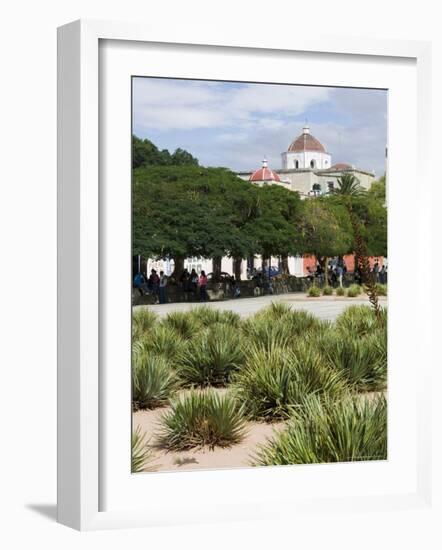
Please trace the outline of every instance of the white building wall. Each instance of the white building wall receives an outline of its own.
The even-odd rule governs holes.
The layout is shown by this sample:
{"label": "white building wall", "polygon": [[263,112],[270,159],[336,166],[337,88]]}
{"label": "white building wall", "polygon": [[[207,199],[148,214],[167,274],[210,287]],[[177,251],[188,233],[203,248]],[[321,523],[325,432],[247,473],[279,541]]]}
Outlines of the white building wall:
{"label": "white building wall", "polygon": [[[331,154],[313,151],[306,151],[304,152],[286,152],[282,153],[282,169],[328,169],[331,165]],[[314,161],[314,167],[311,166],[311,161]],[[298,162],[298,166],[296,166],[296,162]]]}

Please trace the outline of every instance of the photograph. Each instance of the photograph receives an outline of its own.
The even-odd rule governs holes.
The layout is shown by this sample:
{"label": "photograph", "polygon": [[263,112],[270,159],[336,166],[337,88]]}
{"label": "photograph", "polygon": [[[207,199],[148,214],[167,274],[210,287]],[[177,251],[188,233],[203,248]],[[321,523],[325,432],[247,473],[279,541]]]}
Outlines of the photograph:
{"label": "photograph", "polygon": [[132,263],[131,276],[132,340],[131,467],[132,473],[143,473],[388,460],[387,419],[388,415],[387,322],[388,254],[387,250],[388,90],[294,84],[201,80],[132,76]]}

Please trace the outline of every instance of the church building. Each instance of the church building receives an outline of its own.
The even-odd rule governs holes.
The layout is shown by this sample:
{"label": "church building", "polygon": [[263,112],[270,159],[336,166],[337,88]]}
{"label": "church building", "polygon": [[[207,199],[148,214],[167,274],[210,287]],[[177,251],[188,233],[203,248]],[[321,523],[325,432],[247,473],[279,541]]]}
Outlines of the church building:
{"label": "church building", "polygon": [[242,179],[261,185],[268,184],[276,184],[299,193],[302,198],[330,193],[337,184],[337,180],[344,173],[352,173],[359,181],[362,188],[369,189],[376,176],[373,171],[365,170],[343,162],[333,164],[331,155],[320,141],[310,133],[310,128],[305,125],[302,134],[295,138],[286,151],[281,154],[282,160],[282,167],[276,172],[269,168],[266,160],[263,161],[262,167],[254,172],[239,172],[238,176]]}

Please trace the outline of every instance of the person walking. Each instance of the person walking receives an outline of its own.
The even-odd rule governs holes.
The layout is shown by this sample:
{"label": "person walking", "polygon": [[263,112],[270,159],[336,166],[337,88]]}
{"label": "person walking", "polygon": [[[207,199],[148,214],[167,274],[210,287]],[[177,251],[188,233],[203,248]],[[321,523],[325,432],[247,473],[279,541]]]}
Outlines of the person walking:
{"label": "person walking", "polygon": [[161,304],[165,304],[166,302],[166,295],[167,277],[162,270],[161,272],[160,270],[159,285],[159,303]]}
{"label": "person walking", "polygon": [[203,302],[207,301],[207,282],[208,280],[204,270],[202,270],[198,280],[198,284],[200,292],[200,301]]}

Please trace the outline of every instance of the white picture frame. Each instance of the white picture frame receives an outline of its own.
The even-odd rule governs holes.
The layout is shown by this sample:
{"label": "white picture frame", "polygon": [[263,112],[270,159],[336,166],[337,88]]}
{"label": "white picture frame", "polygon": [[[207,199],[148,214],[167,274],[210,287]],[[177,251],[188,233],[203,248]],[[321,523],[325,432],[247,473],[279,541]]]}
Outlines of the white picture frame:
{"label": "white picture frame", "polygon": [[[104,440],[103,417],[109,411],[103,404],[109,397],[102,392],[112,391],[112,386],[102,387],[103,363],[102,333],[104,324],[103,304],[107,298],[101,284],[105,257],[102,233],[110,228],[102,221],[106,208],[114,208],[116,197],[104,207],[100,157],[102,145],[100,138],[100,119],[105,109],[100,100],[100,46],[106,41],[124,44],[126,49],[144,44],[165,44],[177,51],[198,46],[210,58],[212,48],[226,49],[232,57],[254,52],[276,56],[292,52],[357,60],[379,59],[392,64],[407,59],[416,66],[417,99],[414,106],[417,117],[416,131],[410,155],[412,171],[418,166],[423,182],[429,179],[428,159],[431,107],[428,84],[430,77],[430,44],[422,42],[370,40],[340,36],[320,38],[274,36],[270,39],[258,36],[252,40],[227,34],[224,39],[189,36],[184,28],[181,35],[169,36],[159,28],[155,31],[135,24],[93,21],[78,21],[59,28],[58,38],[58,389],[58,519],[60,523],[82,530],[122,527],[148,526],[201,521],[224,521],[265,517],[261,511],[263,499],[278,500],[278,490],[257,496],[251,490],[247,508],[239,498],[236,504],[221,500],[218,509],[208,505],[207,500],[184,507],[178,503],[175,508],[157,500],[154,507],[128,506],[129,492],[120,505],[104,506],[102,484],[107,482],[107,472],[124,464],[103,465],[103,454],[110,449]],[[411,381],[414,371],[409,357],[409,389],[416,398],[416,407],[411,407],[415,431],[413,460],[408,466],[415,474],[413,488],[352,494],[351,483],[356,481],[362,470],[346,470],[348,465],[322,466],[321,480],[331,471],[349,478],[348,491],[334,495],[332,486],[326,495],[312,489],[311,499],[304,494],[300,500],[284,493],[279,497],[284,506],[275,506],[271,517],[288,517],[292,514],[332,509],[345,513],[355,508],[366,511],[429,507],[431,500],[431,436],[429,420],[431,403],[428,397],[431,357],[431,297],[418,291],[408,306],[411,312],[421,311],[423,317],[411,328],[418,330],[421,346],[418,352],[427,354],[414,387]],[[151,474],[139,477],[140,483],[168,487],[167,491],[185,490],[191,476],[198,476],[200,485],[208,485],[211,481],[224,484],[228,478],[239,484],[243,477],[252,479],[244,469],[219,474],[204,472],[178,474]],[[391,209],[392,219],[398,222],[413,202],[418,212],[413,244],[420,248],[416,253],[419,264],[431,248],[430,207],[422,200],[415,198]],[[286,483],[290,469],[259,469],[272,485]],[[400,297],[393,291],[389,302],[400,316]],[[297,477],[312,480],[312,469],[305,468]],[[120,437],[121,443],[129,461],[129,445]],[[404,404],[398,400],[397,413],[406,412]]]}

